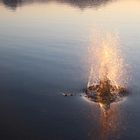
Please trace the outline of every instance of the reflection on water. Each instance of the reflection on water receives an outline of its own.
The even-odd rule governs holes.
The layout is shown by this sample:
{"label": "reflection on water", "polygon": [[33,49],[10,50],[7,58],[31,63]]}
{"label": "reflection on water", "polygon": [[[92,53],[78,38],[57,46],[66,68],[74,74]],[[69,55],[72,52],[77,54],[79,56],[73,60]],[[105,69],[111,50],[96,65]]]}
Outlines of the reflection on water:
{"label": "reflection on water", "polygon": [[102,5],[106,4],[111,1],[115,1],[113,0],[1,0],[5,5],[12,8],[12,9],[16,9],[16,7],[21,6],[25,4],[33,3],[35,2],[40,3],[40,2],[42,3],[53,2],[64,3],[72,5],[70,6],[75,6],[80,8],[81,9],[88,7],[98,7]]}
{"label": "reflection on water", "polygon": [[[140,20],[140,1],[136,0],[120,0],[114,2],[110,1],[92,0],[75,0],[71,1],[65,0],[56,2],[55,0],[51,4],[47,3],[48,1],[43,0],[38,4],[39,1],[35,0],[5,0],[1,0],[0,7],[0,21],[1,19],[0,28],[0,139],[8,140],[11,139],[17,140],[21,139],[32,140],[89,140],[88,133],[91,129],[92,140],[100,140],[100,138],[109,138],[115,140],[121,135],[118,139],[123,140],[140,140],[140,119],[140,96],[139,92],[140,74],[139,75],[140,67],[139,63],[140,49],[140,30],[139,26]],[[112,32],[119,31],[121,41],[120,41],[126,60],[132,67],[132,71],[134,79],[131,83],[132,89],[134,93],[128,97],[129,100],[118,106],[106,115],[99,111],[96,105],[90,106],[78,96],[67,98],[57,95],[62,91],[69,91],[73,93],[79,93],[86,84],[88,79],[88,75],[83,61],[81,62],[89,44],[89,40],[88,36],[91,35],[91,30],[94,30],[97,25],[100,29],[100,25],[106,31]],[[14,12],[5,7],[6,6],[15,8],[22,5],[22,8],[17,8]],[[94,116],[88,120],[88,119],[92,107]],[[88,8],[85,10],[79,10],[77,7],[81,8],[81,5]],[[108,4],[105,6],[101,6],[99,10],[96,10],[97,5],[103,5]],[[125,131],[122,132],[122,126],[126,127]],[[112,103],[111,108],[115,107]],[[92,37],[96,37],[95,33]],[[124,120],[121,119],[124,115]]]}
{"label": "reflection on water", "polygon": [[104,112],[101,108],[100,112],[99,121],[100,122],[99,129],[99,139],[102,140],[106,140],[116,138],[116,139],[119,138],[120,132],[121,132],[120,128],[121,130],[121,126],[120,124],[121,120],[119,114],[120,116],[119,108],[117,104],[113,104],[111,108],[111,109],[106,112]]}
{"label": "reflection on water", "polygon": [[[123,118],[123,114],[120,109],[121,109],[121,103],[123,102],[115,103],[111,104],[111,105],[110,109],[106,111],[98,104],[96,104],[84,97],[83,99],[86,100],[91,108],[89,120],[89,123],[91,123],[91,127],[92,127],[89,131],[88,135],[89,135],[90,140],[105,140],[120,139],[121,136],[124,131],[124,127],[122,122],[124,121]],[[96,126],[95,127],[94,118],[96,118],[95,121],[98,122],[98,125]],[[94,109],[95,104],[98,109],[95,114],[95,107]]]}

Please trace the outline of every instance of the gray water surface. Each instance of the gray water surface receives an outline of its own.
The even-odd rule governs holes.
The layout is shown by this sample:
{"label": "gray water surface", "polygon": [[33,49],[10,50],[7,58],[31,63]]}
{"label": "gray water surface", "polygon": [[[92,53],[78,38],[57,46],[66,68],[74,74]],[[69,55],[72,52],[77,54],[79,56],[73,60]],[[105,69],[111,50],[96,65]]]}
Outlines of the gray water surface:
{"label": "gray water surface", "polygon": [[[0,0],[0,139],[3,140],[99,140],[101,139],[140,140],[140,85],[140,64],[139,60],[140,52],[140,0]],[[87,49],[90,44],[91,37],[95,38],[94,30],[99,29],[109,32],[118,33],[126,63],[130,66],[131,81],[129,82],[129,86],[131,93],[124,101],[117,105],[111,115],[112,117],[108,124],[104,124],[105,121],[101,113],[98,105],[88,102],[79,95],[86,86],[88,75],[87,71],[86,58]],[[61,92],[69,92],[74,93],[78,96],[76,96],[66,98],[61,96]],[[104,129],[111,129],[107,132],[109,135],[107,138]]]}

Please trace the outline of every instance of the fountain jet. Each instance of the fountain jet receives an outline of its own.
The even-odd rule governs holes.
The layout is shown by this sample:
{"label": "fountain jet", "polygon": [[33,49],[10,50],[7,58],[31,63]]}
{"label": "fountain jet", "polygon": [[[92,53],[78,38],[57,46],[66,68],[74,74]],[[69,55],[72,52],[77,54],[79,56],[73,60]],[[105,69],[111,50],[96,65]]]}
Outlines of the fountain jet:
{"label": "fountain jet", "polygon": [[89,99],[95,102],[99,103],[99,104],[104,110],[108,110],[110,107],[111,103],[115,102],[120,101],[121,97],[125,96],[127,92],[126,89],[126,79],[127,81],[125,70],[125,65],[123,59],[121,55],[120,50],[118,47],[118,42],[114,35],[109,34],[105,35],[107,36],[102,37],[98,37],[99,40],[98,41],[96,40],[93,46],[95,46],[89,49],[90,53],[89,54],[90,58],[91,66],[90,74],[86,90],[85,89],[86,97]]}

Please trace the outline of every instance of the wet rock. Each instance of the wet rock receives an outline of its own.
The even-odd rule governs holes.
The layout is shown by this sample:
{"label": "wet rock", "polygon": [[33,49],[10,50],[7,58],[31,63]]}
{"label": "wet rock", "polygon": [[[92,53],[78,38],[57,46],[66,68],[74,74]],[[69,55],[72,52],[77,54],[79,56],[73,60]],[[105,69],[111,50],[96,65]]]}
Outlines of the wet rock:
{"label": "wet rock", "polygon": [[121,97],[125,96],[127,92],[125,88],[121,87],[122,86],[111,85],[110,81],[107,79],[103,81],[100,81],[98,85],[93,85],[89,87],[85,90],[86,96],[88,98],[93,101],[98,103],[101,104],[102,107],[106,110],[110,109],[111,102],[112,103],[118,101],[119,101],[120,97]]}

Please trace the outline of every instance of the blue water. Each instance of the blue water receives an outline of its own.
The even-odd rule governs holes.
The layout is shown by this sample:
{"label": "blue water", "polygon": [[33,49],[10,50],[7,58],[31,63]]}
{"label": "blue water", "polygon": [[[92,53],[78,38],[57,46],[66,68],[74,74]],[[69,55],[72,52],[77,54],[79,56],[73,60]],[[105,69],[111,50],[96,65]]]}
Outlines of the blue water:
{"label": "blue water", "polygon": [[[139,71],[140,71],[139,61],[140,43],[140,30],[139,26],[140,22],[140,2],[137,0],[116,0],[112,1],[108,0],[79,0],[74,1],[70,0],[43,0],[1,0],[0,3],[0,85],[0,140],[7,140],[11,139],[16,140],[94,140],[107,139],[103,136],[103,129],[107,127],[114,128],[115,134],[110,130],[108,139],[133,140],[131,139],[140,140],[140,132],[140,97],[139,93],[140,89],[139,85],[140,79]],[[116,117],[113,123],[109,126],[101,127],[102,121],[99,120],[102,118],[99,106],[88,102],[79,95],[86,86],[88,76],[87,69],[87,49],[90,44],[91,37],[96,38],[93,30],[102,29],[108,32],[118,33],[124,57],[126,62],[130,67],[131,80],[129,83],[130,94],[125,101],[117,105]],[[61,95],[62,92],[68,92],[75,93],[76,96],[66,98]]]}

